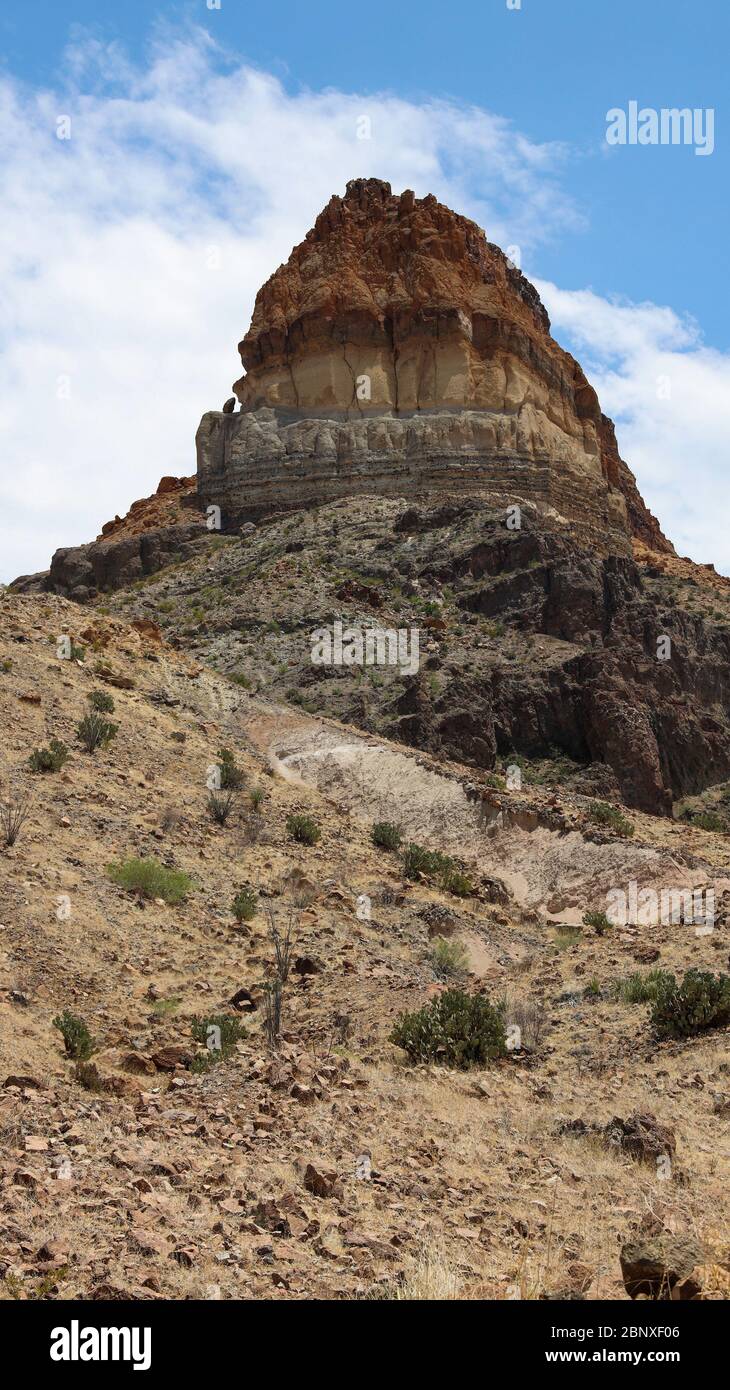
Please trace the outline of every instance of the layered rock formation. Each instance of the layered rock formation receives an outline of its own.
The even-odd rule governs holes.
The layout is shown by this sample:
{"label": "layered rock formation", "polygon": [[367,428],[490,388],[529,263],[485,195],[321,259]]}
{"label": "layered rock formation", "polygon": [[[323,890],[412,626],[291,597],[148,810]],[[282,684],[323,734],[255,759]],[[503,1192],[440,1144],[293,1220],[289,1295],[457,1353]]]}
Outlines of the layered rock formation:
{"label": "layered rock formation", "polygon": [[234,386],[242,410],[233,416],[213,411],[204,416],[198,434],[198,475],[201,497],[219,504],[230,517],[247,518],[290,506],[312,505],[356,492],[409,497],[437,493],[483,496],[502,505],[536,502],[549,525],[570,527],[578,539],[606,550],[629,553],[631,532],[658,550],[672,550],[639,496],[633,477],[618,455],[613,428],[577,362],[552,339],[548,317],[534,288],[475,224],[428,197],[418,200],[410,190],[396,197],[380,179],[349,182],[345,198],[333,197],[301,244],[258,292],[251,327],[239,347],[246,373]]}

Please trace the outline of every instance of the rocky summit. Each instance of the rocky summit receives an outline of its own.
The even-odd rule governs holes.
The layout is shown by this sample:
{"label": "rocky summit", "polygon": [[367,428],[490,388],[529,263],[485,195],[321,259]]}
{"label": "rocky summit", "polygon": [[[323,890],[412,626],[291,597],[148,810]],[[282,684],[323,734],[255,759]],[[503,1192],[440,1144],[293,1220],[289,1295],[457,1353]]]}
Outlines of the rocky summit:
{"label": "rocky summit", "polygon": [[397,196],[380,179],[351,180],[344,197],[333,196],[302,243],[258,292],[250,329],[239,345],[245,375],[233,385],[242,409],[234,414],[213,411],[204,416],[197,435],[199,491],[244,521],[276,508],[297,507],[365,493],[423,499],[430,494],[475,495],[499,504],[532,505],[545,526],[568,530],[574,539],[600,550],[629,553],[632,533],[663,552],[672,550],[641,500],[631,473],[618,455],[614,432],[579,364],[551,338],[549,318],[534,288],[475,223],[451,211],[431,196],[418,200],[410,189]]}
{"label": "rocky summit", "polygon": [[435,201],[356,179],[258,293],[235,396],[200,422],[197,476],[168,477],[86,545],[57,550],[48,570],[0,591],[0,1194],[0,1300],[721,1300],[730,1296],[727,1189],[730,890],[730,580],[677,555],[644,505],[587,378],[553,339],[538,294],[476,226]]}

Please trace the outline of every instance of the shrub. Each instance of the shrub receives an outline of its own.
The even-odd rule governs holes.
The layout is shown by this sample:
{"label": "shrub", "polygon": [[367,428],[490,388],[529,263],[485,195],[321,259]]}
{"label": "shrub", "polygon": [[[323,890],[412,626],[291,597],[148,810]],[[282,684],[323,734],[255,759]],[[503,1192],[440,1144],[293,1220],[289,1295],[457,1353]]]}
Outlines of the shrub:
{"label": "shrub", "polygon": [[437,852],[428,850],[423,847],[411,842],[404,851],[403,864],[406,877],[416,879],[420,873],[434,876],[440,871],[452,867],[453,861]]}
{"label": "shrub", "polygon": [[93,690],[88,696],[89,703],[94,711],[101,713],[113,713],[115,708],[115,703],[113,698],[109,693],[99,690]]}
{"label": "shrub", "polygon": [[635,826],[622,813],[619,809],[605,802],[595,802],[591,804],[589,814],[595,823],[612,829],[615,833],[624,838],[629,838],[635,834]]}
{"label": "shrub", "polygon": [[255,785],[249,792],[249,800],[252,808],[256,813],[260,810],[265,798],[265,792],[263,788]]}
{"label": "shrub", "polygon": [[88,1061],[78,1061],[74,1070],[74,1078],[82,1088],[97,1094],[105,1092],[104,1081],[95,1063]]}
{"label": "shrub", "polygon": [[258,895],[251,888],[241,888],[232,902],[232,911],[237,921],[241,922],[252,920],[256,915],[258,904]]}
{"label": "shrub", "polygon": [[31,794],[22,788],[18,790],[8,789],[0,804],[0,831],[5,847],[10,848],[15,844],[25,823],[29,817],[32,804]]}
{"label": "shrub", "polygon": [[180,997],[168,997],[170,998],[155,1000],[152,1004],[152,1014],[156,1017],[163,1018],[175,1014],[180,1006],[182,1001]]}
{"label": "shrub", "polygon": [[235,801],[235,791],[231,788],[224,791],[210,790],[207,799],[207,807],[211,817],[216,824],[225,825],[233,808]]}
{"label": "shrub", "polygon": [[231,750],[226,748],[220,748],[218,752],[221,780],[221,788],[234,791],[240,788],[245,780],[245,772],[236,764],[235,756]]}
{"label": "shrub", "polygon": [[389,1040],[404,1049],[412,1061],[431,1062],[460,1069],[484,1065],[506,1053],[506,1042],[503,1004],[493,1006],[483,995],[472,996],[452,987],[422,1009],[399,1016]]}
{"label": "shrub", "polygon": [[115,737],[119,726],[104,719],[100,713],[93,711],[82,719],[77,728],[77,737],[86,751],[92,753],[100,746],[105,746]]}
{"label": "shrub", "polygon": [[583,924],[589,927],[593,927],[598,936],[602,936],[612,928],[612,924],[605,911],[587,911],[583,917]]}
{"label": "shrub", "polygon": [[311,817],[303,814],[292,814],[287,818],[286,825],[287,831],[291,838],[299,843],[311,846],[317,843],[321,837],[321,831],[315,820]]}
{"label": "shrub", "polygon": [[448,868],[443,871],[440,877],[441,888],[457,897],[469,897],[473,891],[471,882],[468,877],[456,868]]}
{"label": "shrub", "polygon": [[671,974],[659,991],[651,1015],[651,1022],[659,1038],[682,1038],[696,1035],[709,1029],[730,1024],[730,976],[723,974],[714,975],[709,972],[691,969],[686,972],[680,985]]}
{"label": "shrub", "polygon": [[434,972],[439,979],[448,979],[465,973],[469,967],[469,958],[467,949],[462,942],[438,936],[433,942],[429,953]]}
{"label": "shrub", "polygon": [[657,969],[644,973],[635,971],[624,980],[617,983],[614,989],[615,996],[623,1002],[629,1004],[636,1004],[650,1002],[654,1003],[660,993],[674,982],[674,977],[668,972],[661,969]]}
{"label": "shrub", "polygon": [[560,928],[556,931],[555,942],[556,948],[561,951],[575,947],[581,940],[581,932],[580,928],[567,926]]}
{"label": "shrub", "polygon": [[388,850],[394,851],[399,849],[402,842],[402,833],[398,826],[389,822],[379,822],[373,824],[371,830],[371,839],[374,846]]}
{"label": "shrub", "polygon": [[107,865],[108,876],[116,883],[127,890],[149,899],[161,898],[167,903],[175,905],[184,901],[192,886],[192,881],[189,875],[182,871],[170,869],[151,859],[130,859],[117,864]]}
{"label": "shrub", "polygon": [[66,1054],[77,1061],[87,1061],[94,1049],[94,1043],[88,1028],[83,1019],[68,1010],[53,1018],[53,1026],[59,1029],[63,1038]]}
{"label": "shrub", "polygon": [[691,824],[706,831],[723,832],[727,831],[727,824],[724,818],[715,812],[709,811],[705,811],[692,816]]}
{"label": "shrub", "polygon": [[284,991],[289,977],[294,940],[294,933],[296,922],[295,914],[290,910],[283,930],[277,922],[275,909],[268,903],[265,910],[269,935],[274,949],[274,976],[266,982],[264,997],[264,1028],[269,1047],[275,1051],[278,1047],[281,1034],[281,1022]]}
{"label": "shrub", "polygon": [[225,1014],[216,1014],[201,1018],[193,1017],[191,1025],[191,1030],[194,1040],[206,1046],[206,1053],[193,1059],[191,1069],[198,1072],[207,1070],[208,1067],[226,1059],[230,1056],[237,1041],[247,1038],[247,1031],[236,1017]]}
{"label": "shrub", "polygon": [[30,755],[29,764],[32,771],[37,773],[56,772],[62,768],[68,759],[69,753],[65,744],[57,739],[53,738],[47,747],[38,748]]}
{"label": "shrub", "polygon": [[411,842],[404,853],[403,859],[404,871],[407,877],[416,879],[420,873],[436,878],[442,888],[456,896],[465,897],[472,893],[472,885],[468,877],[461,872],[452,858],[437,851],[431,851]]}

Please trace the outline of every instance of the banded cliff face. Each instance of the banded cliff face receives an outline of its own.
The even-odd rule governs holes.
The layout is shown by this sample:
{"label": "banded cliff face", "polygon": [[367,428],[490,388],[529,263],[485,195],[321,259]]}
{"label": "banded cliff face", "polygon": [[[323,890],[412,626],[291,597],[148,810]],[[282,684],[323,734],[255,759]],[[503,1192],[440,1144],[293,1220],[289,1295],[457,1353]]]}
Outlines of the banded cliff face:
{"label": "banded cliff face", "polygon": [[208,412],[198,432],[198,471],[201,496],[242,517],[288,506],[314,504],[352,493],[410,496],[442,492],[483,495],[499,503],[534,503],[550,523],[571,525],[578,540],[628,553],[632,531],[653,548],[672,550],[640,498],[632,475],[619,457],[612,428],[578,363],[551,338],[549,319],[534,288],[474,223],[429,197],[418,200],[410,190],[395,196],[387,183],[372,179],[351,181],[343,198],[334,195],[304,240],[259,291],[250,328],[239,347],[246,374],[233,386],[242,408],[236,415]]}

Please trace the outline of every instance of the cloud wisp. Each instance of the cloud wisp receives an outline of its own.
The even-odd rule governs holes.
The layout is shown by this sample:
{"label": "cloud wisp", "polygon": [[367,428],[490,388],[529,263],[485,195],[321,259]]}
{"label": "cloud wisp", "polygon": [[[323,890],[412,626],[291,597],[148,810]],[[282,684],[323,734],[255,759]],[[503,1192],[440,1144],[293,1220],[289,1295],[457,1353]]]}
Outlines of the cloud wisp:
{"label": "cloud wisp", "polygon": [[730,545],[724,520],[730,509],[730,476],[727,465],[730,434],[730,356],[705,346],[696,322],[665,307],[608,300],[588,291],[567,291],[537,279],[536,284],[551,317],[554,334],[574,350],[599,395],[603,410],[615,420],[621,453],[637,476],[645,499],[679,552],[701,562],[712,561],[721,572],[730,574]]}

